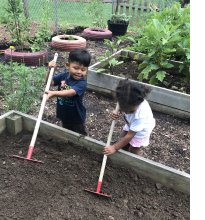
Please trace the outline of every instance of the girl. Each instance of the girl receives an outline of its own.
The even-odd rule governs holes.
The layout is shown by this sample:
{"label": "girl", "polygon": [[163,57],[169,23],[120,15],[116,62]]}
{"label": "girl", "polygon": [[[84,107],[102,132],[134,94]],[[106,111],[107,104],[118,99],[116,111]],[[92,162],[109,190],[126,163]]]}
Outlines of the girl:
{"label": "girl", "polygon": [[[106,155],[110,155],[114,153],[120,149],[124,147],[128,147],[129,151],[134,154],[141,155],[141,147],[149,145],[149,141],[150,137],[152,131],[155,126],[155,119],[153,118],[153,114],[149,104],[145,98],[150,91],[147,87],[140,86],[128,80],[121,80],[118,85],[116,89],[116,97],[120,108],[120,112],[124,112],[124,118],[126,123],[123,128],[123,132],[121,136],[122,136],[117,142],[110,146],[105,146],[103,152]],[[117,119],[120,115],[114,111],[112,114],[112,119]]]}

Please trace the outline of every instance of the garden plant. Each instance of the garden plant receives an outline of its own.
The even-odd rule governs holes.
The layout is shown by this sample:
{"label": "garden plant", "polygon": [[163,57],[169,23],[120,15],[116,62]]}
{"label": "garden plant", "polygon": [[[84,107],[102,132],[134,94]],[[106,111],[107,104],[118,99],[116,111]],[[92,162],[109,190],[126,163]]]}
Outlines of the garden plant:
{"label": "garden plant", "polygon": [[21,111],[26,113],[30,110],[31,106],[37,105],[42,89],[44,85],[44,78],[46,71],[45,67],[32,68],[28,67],[23,64],[20,64],[13,62],[6,64],[0,63],[0,80],[1,82],[0,87],[0,91],[2,95],[3,93],[2,101],[4,101],[6,110],[16,110]]}
{"label": "garden plant", "polygon": [[[181,6],[179,3],[175,3],[171,8],[167,8],[160,12],[156,12],[147,22],[140,36],[134,38],[128,38],[133,40],[133,45],[129,49],[133,51],[145,53],[144,61],[140,64],[138,68],[140,72],[138,78],[139,80],[143,81],[144,79],[149,81],[150,84],[155,84],[159,81],[163,81],[168,73],[170,73],[170,69],[173,69],[174,65],[169,61],[180,61],[179,67],[177,72],[185,76],[185,80],[189,83],[190,71],[189,69],[190,65],[190,7],[188,4],[185,8],[181,8]],[[138,58],[136,55],[136,61]]]}
{"label": "garden plant", "polygon": [[7,1],[7,5],[5,8],[5,15],[3,18],[6,28],[10,33],[12,42],[13,42],[13,45],[17,46],[17,50],[23,51],[24,50],[30,50],[33,52],[42,50],[46,48],[47,46],[47,41],[49,40],[50,36],[50,30],[48,22],[48,17],[50,13],[50,9],[49,4],[48,4],[50,0],[46,0],[42,6],[43,13],[42,20],[34,36],[30,36],[31,28],[30,29],[31,21],[24,14],[23,9],[23,5],[21,0],[9,0]]}

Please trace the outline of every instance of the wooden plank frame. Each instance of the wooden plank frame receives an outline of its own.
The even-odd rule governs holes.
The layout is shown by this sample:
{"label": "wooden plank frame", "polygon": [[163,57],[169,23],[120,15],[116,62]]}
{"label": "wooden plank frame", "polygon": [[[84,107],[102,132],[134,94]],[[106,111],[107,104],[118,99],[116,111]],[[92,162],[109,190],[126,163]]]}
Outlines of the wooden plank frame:
{"label": "wooden plank frame", "polygon": [[[177,191],[180,191],[186,194],[190,194],[190,176],[189,174],[175,169],[136,155],[130,153],[123,150],[120,150],[111,156],[109,156],[113,163],[132,169],[135,173],[149,178],[156,183],[160,183],[165,186],[173,189]],[[102,154],[103,147],[105,146],[105,143],[96,140],[87,136],[84,136],[44,121],[42,119],[40,126],[39,133],[37,134],[47,137],[52,137],[71,143],[75,144],[82,148],[85,148],[91,151],[93,151],[99,154]],[[19,125],[23,130],[18,129],[17,128],[18,132],[24,131],[28,131],[33,132],[37,119],[37,118],[28,115],[17,111],[11,111],[1,116],[0,117],[0,134],[6,130],[12,129],[11,127],[7,128],[5,122],[7,118],[12,117],[16,114],[18,116],[15,126],[19,126],[16,124],[20,123]],[[21,116],[23,120],[19,120],[19,116]]]}
{"label": "wooden plank frame", "polygon": [[[164,113],[171,114],[183,118],[190,118],[190,95],[180,92],[160,87],[141,82],[134,80],[130,80],[138,84],[145,85],[150,88],[151,88],[151,92],[148,99],[153,110],[160,111]],[[125,50],[120,50],[108,58],[89,67],[89,72],[87,78],[88,85],[88,89],[90,89],[111,96],[113,96],[116,87],[121,79],[125,79],[123,77],[115,76],[109,74],[103,73],[98,73],[95,71],[99,68],[103,68],[112,57],[127,56],[132,58],[137,55],[139,60],[143,60],[144,54]],[[171,61],[176,67],[180,62]]]}

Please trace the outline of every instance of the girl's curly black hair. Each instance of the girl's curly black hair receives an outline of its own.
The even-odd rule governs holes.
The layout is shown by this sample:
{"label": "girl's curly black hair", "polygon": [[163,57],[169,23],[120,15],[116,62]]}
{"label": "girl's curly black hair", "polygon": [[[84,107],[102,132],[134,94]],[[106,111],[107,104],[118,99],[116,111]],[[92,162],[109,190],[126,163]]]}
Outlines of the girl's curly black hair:
{"label": "girl's curly black hair", "polygon": [[131,107],[137,106],[142,102],[143,102],[145,98],[151,91],[152,90],[147,87],[142,85],[138,85],[132,81],[131,81],[127,79],[123,80],[120,80],[120,81],[116,89],[116,98],[119,104],[120,108],[120,109],[125,110],[123,109],[128,109]]}

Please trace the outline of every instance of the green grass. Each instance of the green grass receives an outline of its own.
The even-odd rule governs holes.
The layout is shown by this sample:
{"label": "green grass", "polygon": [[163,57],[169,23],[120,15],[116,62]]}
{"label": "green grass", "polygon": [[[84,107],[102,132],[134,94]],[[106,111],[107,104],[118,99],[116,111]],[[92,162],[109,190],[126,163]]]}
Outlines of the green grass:
{"label": "green grass", "polygon": [[[57,10],[55,10],[56,6],[55,1],[41,0],[28,0],[29,4],[29,13],[31,20],[37,22],[41,22],[43,18],[45,19],[45,8],[49,7],[49,15],[46,19],[48,19],[49,23],[54,24],[57,22],[58,26],[61,27],[77,26],[92,27],[93,23],[92,18],[88,14],[86,10],[88,3],[83,2],[83,0],[80,2],[71,2],[60,0],[57,1]],[[127,12],[132,15],[128,29],[132,31],[137,31],[138,28],[142,27],[150,13],[145,12],[142,10],[140,11],[136,9],[134,13],[131,9],[128,12],[127,9],[124,9],[125,14]],[[112,3],[105,3],[103,9],[102,8],[104,17],[103,24],[107,27],[107,20],[111,17],[112,11]],[[154,4],[160,6],[161,9],[167,6],[167,5],[171,5],[174,1],[180,1],[178,0],[149,0]],[[7,0],[1,0],[0,15],[0,22],[2,21],[1,17],[5,14],[4,7],[6,6]],[[143,4],[143,0],[141,0],[137,3]],[[145,1],[149,2],[148,0]]]}

